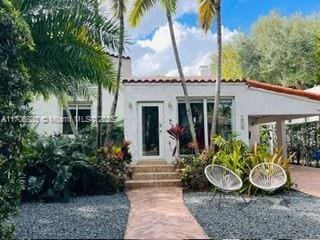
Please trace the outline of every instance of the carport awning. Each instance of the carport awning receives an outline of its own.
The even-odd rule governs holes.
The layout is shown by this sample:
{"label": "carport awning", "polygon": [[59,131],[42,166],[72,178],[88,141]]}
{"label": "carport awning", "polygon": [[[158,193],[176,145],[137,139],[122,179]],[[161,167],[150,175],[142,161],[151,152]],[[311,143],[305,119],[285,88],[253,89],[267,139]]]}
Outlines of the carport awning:
{"label": "carport awning", "polygon": [[249,115],[249,119],[253,122],[257,124],[261,124],[273,122],[279,121],[283,121],[296,119],[309,117],[318,116],[320,116],[317,114],[297,114],[293,115]]}

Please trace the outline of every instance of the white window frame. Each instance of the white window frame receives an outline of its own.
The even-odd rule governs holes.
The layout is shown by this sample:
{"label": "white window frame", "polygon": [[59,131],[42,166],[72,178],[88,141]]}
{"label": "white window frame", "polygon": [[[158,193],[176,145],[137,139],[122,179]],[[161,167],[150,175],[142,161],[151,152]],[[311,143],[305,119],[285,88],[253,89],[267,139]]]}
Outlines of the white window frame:
{"label": "white window frame", "polygon": [[[206,149],[209,149],[209,133],[210,129],[208,129],[208,111],[207,104],[210,103],[215,103],[214,98],[210,97],[192,97],[190,100],[190,104],[193,103],[203,103],[204,124],[205,146]],[[235,108],[234,110],[235,105],[234,98],[232,97],[220,97],[220,101],[231,101],[231,127],[233,132],[235,128]],[[181,103],[185,103],[185,100],[182,98],[177,98],[177,114],[178,124],[179,122],[179,109],[178,104]]]}
{"label": "white window frame", "polygon": [[[76,110],[76,120],[77,120],[79,115],[78,114],[79,109],[80,109],[90,110],[90,114],[92,117],[92,103],[90,102],[68,102],[67,104],[70,110]],[[65,134],[63,131],[63,123],[62,121],[61,128],[61,133],[69,136],[74,134]],[[63,112],[65,108],[62,105],[61,110],[61,115],[63,119]],[[79,132],[78,125],[78,121],[75,121],[76,128]]]}

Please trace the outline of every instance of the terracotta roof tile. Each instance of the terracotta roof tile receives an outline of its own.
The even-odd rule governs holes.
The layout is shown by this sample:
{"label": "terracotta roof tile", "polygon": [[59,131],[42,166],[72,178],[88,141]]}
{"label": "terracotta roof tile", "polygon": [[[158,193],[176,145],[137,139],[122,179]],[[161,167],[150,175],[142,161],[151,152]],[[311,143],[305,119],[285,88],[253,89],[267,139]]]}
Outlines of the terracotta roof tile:
{"label": "terracotta roof tile", "polygon": [[[179,83],[180,81],[181,80],[177,77],[169,77],[166,76],[162,77],[157,77],[141,78],[129,79],[125,79],[124,78],[123,83]],[[205,77],[200,76],[196,77],[188,77],[190,76],[186,77],[185,76],[186,82],[191,83],[212,83],[216,82],[216,80],[211,78],[212,77]],[[228,82],[232,83],[237,82],[246,82],[246,80],[240,79],[233,79],[235,80],[229,79],[223,79],[222,82]]]}
{"label": "terracotta roof tile", "polygon": [[320,101],[320,94],[315,93],[311,92],[307,92],[307,91],[290,88],[277,85],[271,84],[266,83],[252,80],[247,80],[247,85],[250,87],[258,88],[275,92],[291,95],[309,98],[309,99],[316,100]]}
{"label": "terracotta roof tile", "polygon": [[[112,56],[110,57],[118,58],[118,55],[108,52],[107,51],[107,55]],[[132,59],[128,56],[122,56],[123,59]]]}

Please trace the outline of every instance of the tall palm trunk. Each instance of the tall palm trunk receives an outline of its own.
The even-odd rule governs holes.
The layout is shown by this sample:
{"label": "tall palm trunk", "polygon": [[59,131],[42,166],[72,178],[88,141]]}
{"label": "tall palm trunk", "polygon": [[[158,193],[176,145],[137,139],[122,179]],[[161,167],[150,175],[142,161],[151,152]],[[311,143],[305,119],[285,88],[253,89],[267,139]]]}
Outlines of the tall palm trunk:
{"label": "tall palm trunk", "polygon": [[[96,144],[97,148],[100,148],[102,143],[101,128],[101,122],[100,122],[102,114],[102,84],[100,83],[98,83],[97,94],[97,115],[96,119],[97,119],[96,138]],[[98,0],[95,0],[94,5],[95,14],[98,15],[99,13],[99,4]],[[96,23],[96,29],[95,29],[97,33],[96,36],[96,41],[99,42],[100,40],[100,30],[98,27],[98,23]]]}
{"label": "tall palm trunk", "polygon": [[124,9],[124,4],[123,0],[119,0],[119,15],[120,29],[119,38],[118,59],[118,64],[117,77],[115,93],[110,113],[111,121],[107,124],[105,141],[104,143],[105,147],[111,139],[111,133],[113,125],[113,120],[116,114],[117,104],[118,103],[119,91],[121,79],[122,59],[124,47],[124,13],[123,15]]}
{"label": "tall palm trunk", "polygon": [[101,130],[101,122],[100,122],[102,114],[102,86],[99,82],[97,92],[97,120],[96,137],[96,144],[97,148],[100,148],[101,146],[102,141]]}
{"label": "tall palm trunk", "polygon": [[[219,112],[220,95],[221,81],[221,64],[222,44],[221,23],[221,1],[217,0],[215,8],[216,8],[217,28],[217,48],[218,52],[217,57],[217,62],[216,79],[215,94],[215,98],[213,114],[211,132],[211,136],[212,136],[216,135],[217,131],[218,118]],[[212,140],[210,144],[210,150],[214,150],[215,146]]]}
{"label": "tall palm trunk", "polygon": [[171,14],[168,9],[166,13],[169,27],[171,40],[175,58],[176,63],[180,78],[185,98],[186,107],[186,111],[189,125],[192,138],[194,145],[195,154],[199,154],[199,149],[195,131],[193,120],[191,107],[188,93],[185,79],[183,71],[180,60],[177,46],[175,36],[172,19]]}
{"label": "tall palm trunk", "polygon": [[77,138],[79,137],[79,133],[76,127],[76,125],[73,118],[69,107],[68,104],[63,104],[63,107],[67,115],[68,119],[72,132],[76,139]]}

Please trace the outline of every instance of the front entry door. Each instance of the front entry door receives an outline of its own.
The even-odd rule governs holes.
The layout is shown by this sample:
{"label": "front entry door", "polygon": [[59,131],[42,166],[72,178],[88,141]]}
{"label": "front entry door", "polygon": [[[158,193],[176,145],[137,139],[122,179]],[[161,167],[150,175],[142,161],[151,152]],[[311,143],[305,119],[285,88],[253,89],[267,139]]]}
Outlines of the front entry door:
{"label": "front entry door", "polygon": [[139,106],[139,137],[140,159],[163,159],[163,103],[140,103]]}

